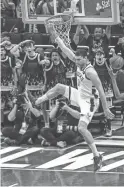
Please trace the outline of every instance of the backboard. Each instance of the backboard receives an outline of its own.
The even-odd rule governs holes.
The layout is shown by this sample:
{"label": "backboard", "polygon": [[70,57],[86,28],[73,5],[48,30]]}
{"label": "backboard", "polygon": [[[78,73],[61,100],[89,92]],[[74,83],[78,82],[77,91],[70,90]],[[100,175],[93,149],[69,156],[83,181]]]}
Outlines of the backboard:
{"label": "backboard", "polygon": [[59,0],[48,0],[48,2],[43,0],[38,1],[36,0],[23,0],[21,1],[22,5],[22,15],[24,23],[39,24],[43,24],[45,20],[51,16],[62,13],[65,11],[71,11],[73,12],[74,20],[73,24],[77,24],[96,25],[112,25],[120,23],[119,3],[119,0],[63,0],[65,1]]}

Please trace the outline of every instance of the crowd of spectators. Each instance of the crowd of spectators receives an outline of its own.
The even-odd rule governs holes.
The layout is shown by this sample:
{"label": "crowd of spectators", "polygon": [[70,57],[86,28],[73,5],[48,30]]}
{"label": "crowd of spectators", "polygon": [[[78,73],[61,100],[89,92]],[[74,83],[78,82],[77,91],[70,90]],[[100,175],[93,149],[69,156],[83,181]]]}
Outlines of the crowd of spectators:
{"label": "crowd of spectators", "polygon": [[[69,105],[69,101],[67,101],[63,98],[57,98],[37,108],[33,103],[36,98],[40,96],[58,83],[69,85],[77,88],[76,75],[76,65],[68,59],[49,36],[49,34],[46,34],[41,37],[47,39],[45,44],[49,45],[49,47],[44,45],[43,40],[37,40],[37,36],[41,39],[37,33],[20,34],[19,29],[14,27],[10,33],[5,30],[4,29],[1,35],[1,84],[3,91],[2,90],[1,109],[1,114],[2,132],[5,137],[5,143],[17,145],[25,144],[41,144],[47,146],[58,146],[62,147],[82,141],[77,129],[79,110],[78,108],[74,108]],[[89,54],[89,59],[96,70],[102,82],[104,90],[107,93],[112,92],[112,87],[106,63],[109,64],[109,60],[112,56],[117,55],[124,57],[124,39],[123,34],[118,37],[113,47],[109,48],[112,44],[111,37],[111,26],[107,26],[106,28],[96,27],[93,33],[90,33],[90,29],[86,26],[82,26],[78,25],[76,31],[71,37],[71,46],[74,51],[79,47],[84,46]],[[1,0],[2,17],[6,19],[10,19],[10,17],[18,17],[18,13],[20,12],[20,0],[16,1],[12,0]],[[30,3],[30,9],[35,10],[41,14],[53,14],[52,5],[53,1],[35,0],[37,1],[31,1],[32,7]],[[58,1],[61,5],[61,9],[68,8],[67,1],[60,0],[62,1]],[[122,3],[121,8],[121,18],[122,22],[121,27],[123,27],[123,13],[124,7]],[[19,33],[21,37],[19,41],[12,39],[12,37],[16,37]],[[37,41],[39,42],[39,44],[43,46],[37,46]],[[124,74],[123,69],[119,74]],[[119,90],[123,91],[123,85]],[[63,122],[66,125],[62,125]]]}

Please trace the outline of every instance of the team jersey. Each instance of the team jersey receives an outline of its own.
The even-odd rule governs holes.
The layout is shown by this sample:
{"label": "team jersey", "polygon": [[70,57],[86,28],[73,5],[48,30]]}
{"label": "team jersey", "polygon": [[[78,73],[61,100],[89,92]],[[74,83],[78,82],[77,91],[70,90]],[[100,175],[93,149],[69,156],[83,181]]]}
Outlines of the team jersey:
{"label": "team jersey", "polygon": [[66,84],[66,68],[64,64],[63,64],[61,60],[60,63],[57,65],[56,65],[52,62],[51,62],[49,67],[45,68],[44,70],[46,73],[47,85],[51,85],[53,88],[57,83]]}
{"label": "team jersey", "polygon": [[87,65],[87,66],[83,71],[78,68],[77,69],[77,85],[80,96],[82,99],[93,98],[98,98],[98,92],[92,83],[92,82],[91,80],[87,78],[86,74],[86,70],[89,68],[93,68],[94,67],[90,64]]}
{"label": "team jersey", "polygon": [[16,67],[15,66],[15,59],[8,56],[6,56],[6,57],[3,61],[1,58],[1,75],[2,79],[3,77],[7,78],[5,77],[10,77],[11,79],[12,75],[12,68]]}
{"label": "team jersey", "polygon": [[26,74],[26,75],[29,74],[33,77],[31,78],[38,76],[38,77],[42,77],[43,79],[43,70],[42,65],[39,65],[39,62],[44,59],[43,58],[40,54],[37,53],[36,52],[34,57],[30,57],[26,54],[24,58],[22,70],[22,72]]}

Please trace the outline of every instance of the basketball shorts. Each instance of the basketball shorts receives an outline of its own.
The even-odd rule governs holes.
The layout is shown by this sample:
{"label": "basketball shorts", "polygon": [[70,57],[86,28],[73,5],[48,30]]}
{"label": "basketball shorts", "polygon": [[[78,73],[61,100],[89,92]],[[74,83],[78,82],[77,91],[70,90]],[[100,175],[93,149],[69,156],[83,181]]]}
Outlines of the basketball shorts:
{"label": "basketball shorts", "polygon": [[80,117],[80,121],[84,121],[87,125],[90,123],[94,114],[97,110],[99,106],[99,99],[94,99],[96,98],[91,99],[91,98],[84,99],[80,97],[78,90],[72,87],[71,86],[71,91],[69,90],[69,86],[66,86],[66,88],[64,96],[65,97],[70,100],[70,104],[74,106],[80,107],[80,112],[81,110]]}

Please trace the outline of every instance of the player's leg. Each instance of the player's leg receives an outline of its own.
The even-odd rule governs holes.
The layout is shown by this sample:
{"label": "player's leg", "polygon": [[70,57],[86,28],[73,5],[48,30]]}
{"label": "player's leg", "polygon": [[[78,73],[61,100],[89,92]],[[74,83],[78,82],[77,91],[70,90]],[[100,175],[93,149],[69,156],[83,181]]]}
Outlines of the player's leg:
{"label": "player's leg", "polygon": [[58,84],[60,83],[57,84],[51,89],[47,91],[44,95],[40,97],[36,100],[35,104],[38,105],[41,103],[46,102],[44,101],[50,100],[58,96],[59,95],[64,95],[66,88],[66,86],[62,84]]}
{"label": "player's leg", "polygon": [[40,97],[36,100],[35,104],[38,105],[41,103],[46,102],[44,101],[50,100],[58,96],[59,95],[61,95],[65,97],[70,100],[72,105],[77,106],[79,107],[77,97],[78,99],[78,90],[74,88],[70,87],[72,88],[70,90],[69,86],[61,84],[58,84],[51,89],[44,95]]}
{"label": "player's leg", "polygon": [[88,101],[86,101],[80,100],[81,114],[81,115],[78,126],[78,130],[80,133],[84,138],[88,145],[91,149],[94,156],[94,171],[96,171],[100,169],[102,165],[102,157],[97,150],[96,145],[95,145],[93,137],[89,130],[87,128],[88,124],[90,123],[93,116],[98,106],[98,102],[97,100],[95,104],[94,102],[94,109],[93,107],[91,111],[91,105],[89,100],[89,104]]}

